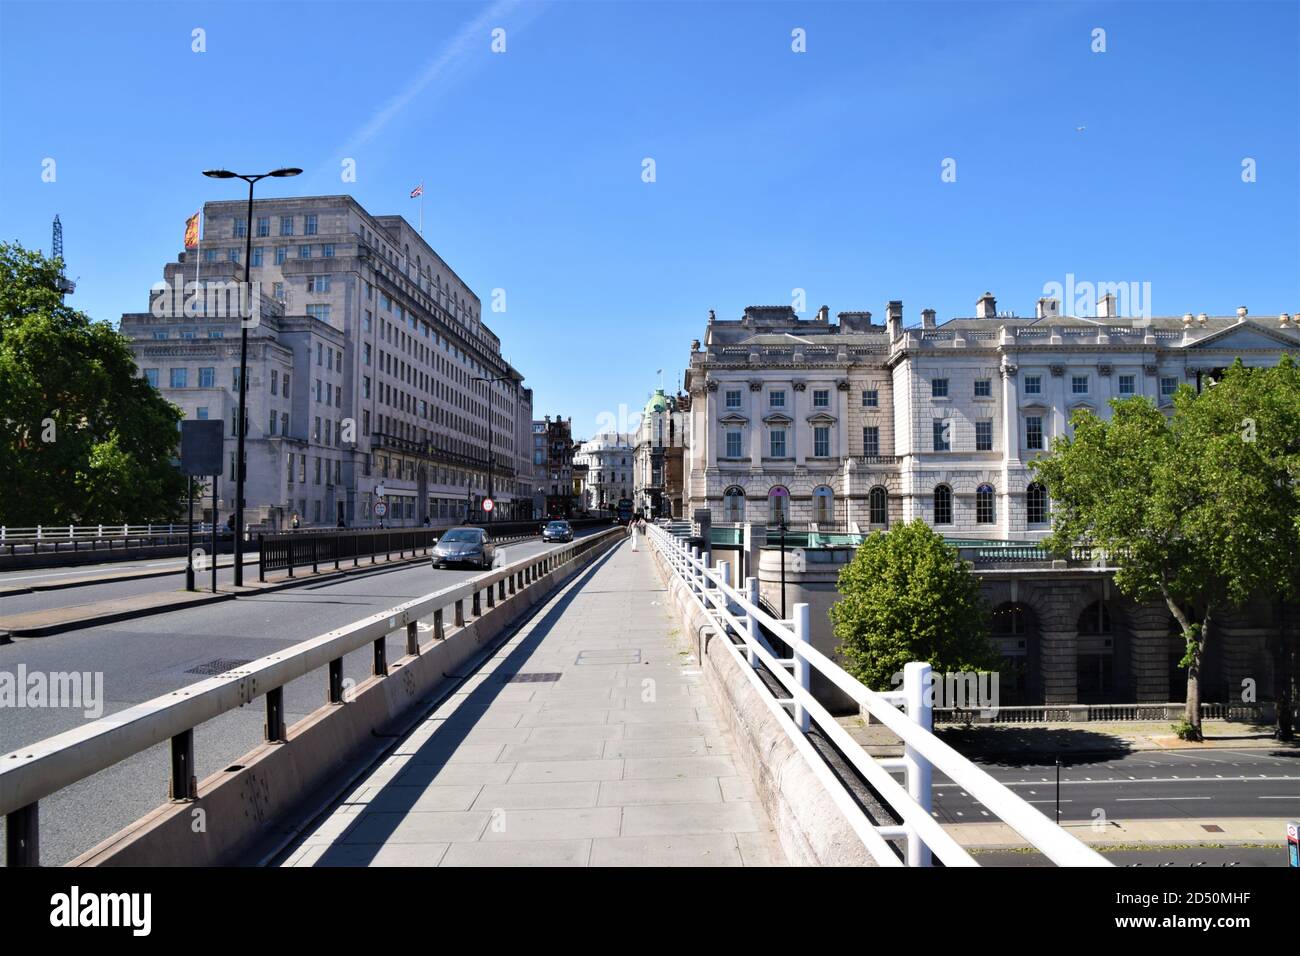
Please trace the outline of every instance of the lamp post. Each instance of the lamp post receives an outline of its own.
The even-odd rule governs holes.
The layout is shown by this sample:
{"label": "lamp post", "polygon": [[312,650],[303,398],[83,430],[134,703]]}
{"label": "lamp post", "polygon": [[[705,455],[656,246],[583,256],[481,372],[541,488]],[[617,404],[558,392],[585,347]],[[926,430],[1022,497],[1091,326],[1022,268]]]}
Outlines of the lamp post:
{"label": "lamp post", "polygon": [[[234,586],[242,587],[242,570],[245,476],[245,452],[248,326],[245,317],[241,315],[241,332],[239,385],[237,419],[237,441],[235,523],[233,539],[233,558]],[[218,179],[238,178],[248,183],[245,258],[245,281],[250,309],[258,307],[252,302],[251,265],[251,250],[254,184],[261,179],[270,177],[281,178],[297,176],[303,171],[299,168],[280,168],[265,174],[239,174],[223,169],[214,169],[202,171],[206,177]]]}
{"label": "lamp post", "polygon": [[[474,377],[471,381],[488,383],[487,395],[488,401],[488,480],[487,497],[495,503],[493,476],[493,408],[491,384],[510,380],[510,376],[498,376],[494,377]],[[495,506],[487,515],[487,520],[491,523],[495,510]]]}

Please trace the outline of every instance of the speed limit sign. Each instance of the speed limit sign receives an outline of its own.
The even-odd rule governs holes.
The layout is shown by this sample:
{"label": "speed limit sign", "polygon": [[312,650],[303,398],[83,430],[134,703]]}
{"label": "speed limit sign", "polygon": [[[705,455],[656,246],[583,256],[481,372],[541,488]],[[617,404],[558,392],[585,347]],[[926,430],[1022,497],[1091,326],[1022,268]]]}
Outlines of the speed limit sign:
{"label": "speed limit sign", "polygon": [[387,506],[385,502],[380,501],[375,504],[374,512],[376,516],[381,518],[385,516],[387,511]]}
{"label": "speed limit sign", "polygon": [[486,512],[490,513],[494,507],[494,501],[490,498],[485,498],[482,502],[482,509]]}

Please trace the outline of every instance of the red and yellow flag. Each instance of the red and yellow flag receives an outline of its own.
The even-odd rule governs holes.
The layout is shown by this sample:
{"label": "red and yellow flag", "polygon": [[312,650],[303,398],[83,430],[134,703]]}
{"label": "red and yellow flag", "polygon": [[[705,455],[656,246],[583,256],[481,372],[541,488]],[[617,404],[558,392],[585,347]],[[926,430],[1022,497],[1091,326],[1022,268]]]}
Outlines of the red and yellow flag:
{"label": "red and yellow flag", "polygon": [[186,220],[184,239],[184,245],[186,249],[197,248],[199,241],[199,223],[201,212],[197,212]]}

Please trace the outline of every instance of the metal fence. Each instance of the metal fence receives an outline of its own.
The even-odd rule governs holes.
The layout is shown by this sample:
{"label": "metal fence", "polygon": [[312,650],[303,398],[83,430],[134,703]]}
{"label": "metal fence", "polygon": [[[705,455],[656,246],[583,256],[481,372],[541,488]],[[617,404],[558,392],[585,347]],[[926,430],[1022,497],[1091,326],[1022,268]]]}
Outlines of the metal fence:
{"label": "metal fence", "polygon": [[[915,662],[905,665],[902,692],[879,693],[868,689],[811,644],[808,604],[794,604],[792,619],[778,620],[761,607],[757,577],[747,577],[743,591],[731,586],[727,561],[710,568],[696,547],[688,550],[681,540],[652,525],[648,536],[675,574],[680,577],[748,676],[874,860],[879,866],[928,866],[936,853],[946,867],[979,865],[932,816],[931,777],[936,768],[1058,865],[1111,866],[1109,862],[932,733],[932,678],[930,664]],[[872,758],[810,692],[811,674],[814,669],[904,741],[903,758]],[[902,823],[883,826],[872,821],[806,736],[815,725],[819,734],[831,741],[867,784],[874,789]],[[774,679],[788,696],[774,697],[759,675],[760,670]],[[891,839],[905,842],[906,850],[901,860],[888,843]],[[894,778],[893,772],[903,772],[903,784]]]}
{"label": "metal fence", "polygon": [[[0,526],[0,553],[16,554],[54,553],[105,550],[126,550],[184,543],[187,538],[187,525],[183,523],[166,524],[113,524],[18,527]],[[212,526],[207,522],[194,522],[193,529],[195,538],[211,535]],[[224,528],[218,532],[230,535]]]}
{"label": "metal fence", "polygon": [[283,688],[293,680],[325,668],[328,705],[344,703],[344,656],[373,645],[373,675],[388,678],[386,639],[392,633],[405,633],[407,655],[421,653],[419,619],[433,617],[432,641],[445,639],[444,611],[450,609],[458,626],[580,555],[623,533],[615,528],[531,556],[291,646],[227,672],[164,695],[0,757],[0,813],[6,816],[6,861],[9,866],[39,864],[39,801],[160,743],[171,741],[171,799],[194,799],[198,794],[194,754],[195,728],[229,711],[240,709],[260,697],[265,699],[264,740],[283,743],[287,738]]}
{"label": "metal fence", "polygon": [[[1016,724],[1127,722],[1177,720],[1183,716],[1186,704],[1177,702],[1150,702],[1144,703],[1083,704],[934,708],[935,723],[970,723],[1003,725]],[[1201,715],[1203,719],[1261,723],[1270,722],[1275,719],[1275,705],[1271,702],[1202,702]]]}

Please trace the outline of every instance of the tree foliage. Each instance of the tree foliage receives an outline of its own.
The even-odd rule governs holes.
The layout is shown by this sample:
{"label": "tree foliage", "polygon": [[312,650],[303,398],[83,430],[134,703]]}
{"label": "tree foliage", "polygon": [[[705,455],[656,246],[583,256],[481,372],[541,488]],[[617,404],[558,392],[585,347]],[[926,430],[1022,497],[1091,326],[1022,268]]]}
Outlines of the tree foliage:
{"label": "tree foliage", "polygon": [[840,598],[829,611],[846,669],[872,690],[894,689],[893,677],[910,661],[927,661],[939,672],[963,672],[993,670],[1001,659],[989,640],[989,614],[974,573],[940,537],[920,519],[866,536],[851,562],[842,569],[838,582]]}
{"label": "tree foliage", "polygon": [[83,313],[64,304],[56,287],[62,264],[15,244],[0,243],[0,473],[4,473],[4,494],[0,496],[0,524],[25,527],[40,524],[157,521],[173,517],[185,492],[185,481],[169,463],[177,447],[180,412],[140,377],[126,340],[106,322],[93,322]]}
{"label": "tree foliage", "polygon": [[1198,394],[1185,384],[1177,390],[1169,416],[1143,397],[1112,401],[1109,421],[1083,410],[1071,416],[1072,435],[1054,439],[1051,454],[1031,464],[1053,500],[1053,532],[1044,544],[1061,552],[1075,545],[1092,545],[1108,552],[1119,590],[1138,601],[1163,600],[1181,628],[1187,650],[1181,666],[1188,667],[1187,735],[1201,738],[1200,673],[1205,651],[1222,613],[1258,597],[1294,598],[1300,575],[1300,377],[1289,357],[1274,369],[1246,369],[1239,361],[1217,382]]}

